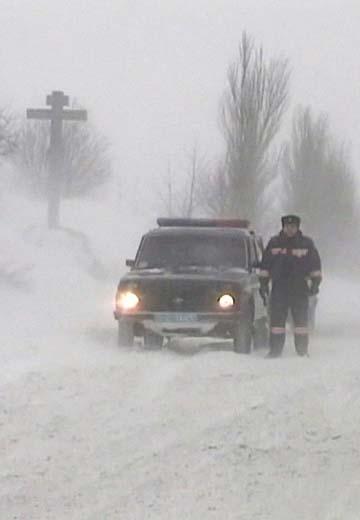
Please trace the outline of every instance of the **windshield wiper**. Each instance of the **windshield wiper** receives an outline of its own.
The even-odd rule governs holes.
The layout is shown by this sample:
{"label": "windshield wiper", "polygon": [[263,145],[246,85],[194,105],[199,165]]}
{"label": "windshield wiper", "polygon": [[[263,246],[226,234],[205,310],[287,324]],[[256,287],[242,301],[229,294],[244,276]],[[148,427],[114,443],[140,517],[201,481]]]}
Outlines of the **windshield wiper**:
{"label": "windshield wiper", "polygon": [[246,268],[242,266],[237,266],[221,265],[220,267],[219,265],[219,270],[223,271],[230,270],[237,270],[246,271]]}
{"label": "windshield wiper", "polygon": [[219,267],[209,265],[197,264],[187,264],[189,265],[185,265],[173,266],[173,269],[179,271],[207,271],[211,270],[211,271],[219,269],[217,268]]}

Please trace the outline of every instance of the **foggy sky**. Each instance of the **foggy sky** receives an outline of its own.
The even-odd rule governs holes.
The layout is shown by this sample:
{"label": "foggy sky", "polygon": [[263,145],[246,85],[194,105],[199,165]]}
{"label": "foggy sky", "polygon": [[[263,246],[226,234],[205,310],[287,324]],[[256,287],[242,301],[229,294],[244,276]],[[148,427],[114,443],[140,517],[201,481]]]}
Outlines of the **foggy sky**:
{"label": "foggy sky", "polygon": [[360,164],[359,140],[360,120],[360,68],[359,59],[360,37],[360,4],[359,0],[192,0],[71,0],[58,2],[51,0],[0,0],[0,64],[1,76],[0,103],[19,111],[44,105],[46,94],[55,89],[62,90],[72,98],[76,97],[89,111],[90,117],[111,142],[116,170],[118,174],[147,181],[151,178],[160,178],[165,172],[169,160],[176,170],[185,154],[196,141],[202,153],[211,158],[222,150],[222,141],[218,125],[218,104],[225,84],[227,67],[236,56],[238,43],[244,29],[263,45],[268,57],[280,56],[289,58],[292,70],[291,87],[291,106],[287,114],[288,122],[295,104],[310,104],[316,112],[325,111],[329,113],[331,126],[340,138],[351,143],[356,167]]}

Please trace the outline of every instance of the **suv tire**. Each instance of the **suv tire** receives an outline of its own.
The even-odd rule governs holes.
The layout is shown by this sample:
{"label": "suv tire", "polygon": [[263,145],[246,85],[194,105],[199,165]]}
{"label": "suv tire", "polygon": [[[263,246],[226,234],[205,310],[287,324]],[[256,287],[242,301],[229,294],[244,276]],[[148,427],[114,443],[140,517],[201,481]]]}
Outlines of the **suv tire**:
{"label": "suv tire", "polygon": [[132,347],[134,344],[134,333],[133,324],[122,320],[123,321],[118,321],[118,346],[121,347]]}
{"label": "suv tire", "polygon": [[252,321],[249,316],[245,317],[235,324],[233,335],[233,346],[234,352],[245,354],[249,354],[251,351],[252,337],[253,329],[253,325]]}
{"label": "suv tire", "polygon": [[268,338],[269,334],[267,318],[265,317],[258,320],[254,323],[253,338],[253,348],[256,349],[266,348],[268,345]]}
{"label": "suv tire", "polygon": [[145,349],[150,350],[158,350],[162,348],[164,339],[163,336],[157,334],[149,331],[145,331],[144,336],[144,345]]}

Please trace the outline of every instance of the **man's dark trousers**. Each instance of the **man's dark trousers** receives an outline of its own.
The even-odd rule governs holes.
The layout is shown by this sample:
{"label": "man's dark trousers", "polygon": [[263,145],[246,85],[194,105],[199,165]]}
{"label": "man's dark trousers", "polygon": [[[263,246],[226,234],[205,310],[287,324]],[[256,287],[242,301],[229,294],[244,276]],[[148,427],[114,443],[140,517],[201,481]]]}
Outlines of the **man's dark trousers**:
{"label": "man's dark trousers", "polygon": [[286,334],[286,322],[289,311],[291,312],[294,326],[294,340],[297,353],[302,356],[307,355],[309,339],[308,332],[308,291],[305,283],[298,285],[291,284],[289,280],[276,282],[271,290],[270,305],[270,355],[277,356],[281,355],[284,346]]}

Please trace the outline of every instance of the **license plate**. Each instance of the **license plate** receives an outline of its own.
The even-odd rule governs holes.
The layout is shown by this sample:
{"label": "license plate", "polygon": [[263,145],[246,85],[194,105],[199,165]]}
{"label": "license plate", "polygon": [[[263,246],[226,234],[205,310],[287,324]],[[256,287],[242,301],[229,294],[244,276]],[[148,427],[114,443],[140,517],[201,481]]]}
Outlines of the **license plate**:
{"label": "license plate", "polygon": [[155,315],[155,321],[170,323],[168,322],[177,323],[192,323],[198,321],[198,319],[197,314],[193,313],[161,313]]}

